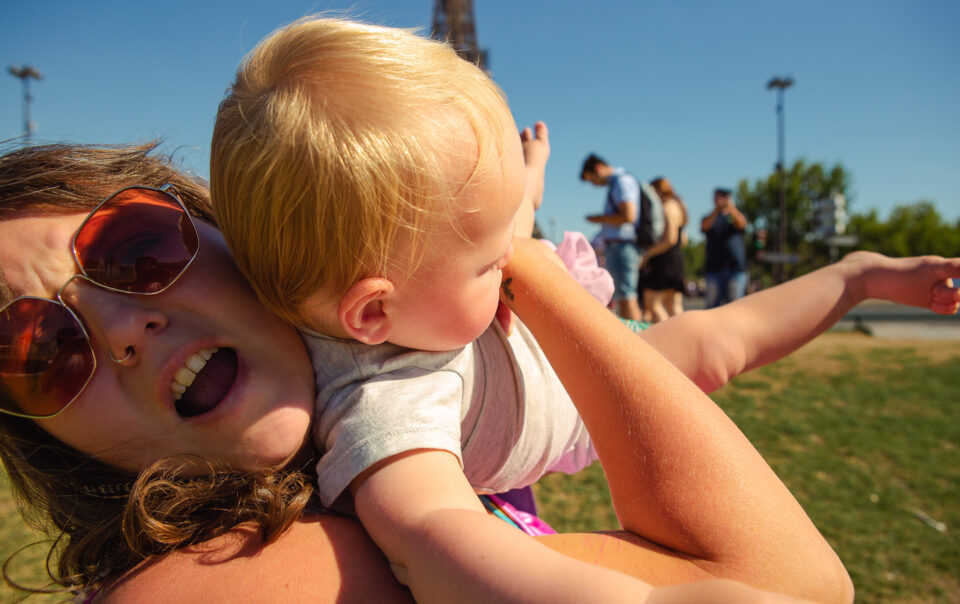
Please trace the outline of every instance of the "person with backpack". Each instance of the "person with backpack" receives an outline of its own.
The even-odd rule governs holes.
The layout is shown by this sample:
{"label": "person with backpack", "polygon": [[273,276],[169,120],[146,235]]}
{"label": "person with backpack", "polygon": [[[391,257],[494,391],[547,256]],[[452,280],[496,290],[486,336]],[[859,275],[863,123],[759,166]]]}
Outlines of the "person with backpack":
{"label": "person with backpack", "polygon": [[622,168],[611,166],[595,154],[591,154],[585,159],[579,179],[597,186],[608,187],[603,214],[587,215],[586,220],[602,225],[600,239],[604,247],[605,267],[613,278],[615,288],[613,296],[616,312],[620,317],[638,321],[642,319],[638,295],[639,270],[644,250],[660,239],[663,232],[663,218],[662,205],[654,190],[646,183],[641,183]]}

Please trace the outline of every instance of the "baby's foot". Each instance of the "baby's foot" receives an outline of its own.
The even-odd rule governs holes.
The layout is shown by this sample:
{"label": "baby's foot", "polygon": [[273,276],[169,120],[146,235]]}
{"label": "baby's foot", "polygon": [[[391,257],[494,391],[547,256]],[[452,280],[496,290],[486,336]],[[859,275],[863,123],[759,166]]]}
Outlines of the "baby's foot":
{"label": "baby's foot", "polygon": [[525,201],[530,203],[535,211],[542,203],[544,187],[545,168],[550,154],[549,135],[548,128],[544,122],[540,121],[534,125],[533,130],[529,127],[523,129],[520,135],[522,143],[526,170],[526,184]]}
{"label": "baby's foot", "polygon": [[843,261],[850,264],[859,264],[865,297],[887,300],[902,304],[928,308],[934,312],[942,314],[955,314],[960,306],[960,258],[945,258],[934,256],[903,258],[889,258],[876,253],[859,251],[848,255]]}

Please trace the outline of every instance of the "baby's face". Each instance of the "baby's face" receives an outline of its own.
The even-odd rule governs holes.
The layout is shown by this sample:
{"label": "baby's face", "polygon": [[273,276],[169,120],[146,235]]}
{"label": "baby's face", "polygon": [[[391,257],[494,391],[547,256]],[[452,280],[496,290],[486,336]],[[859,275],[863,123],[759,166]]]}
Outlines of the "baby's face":
{"label": "baby's face", "polygon": [[[414,272],[404,279],[393,279],[397,289],[393,310],[396,319],[389,341],[395,344],[425,350],[450,350],[464,346],[478,337],[490,324],[496,314],[503,267],[512,256],[515,218],[524,193],[525,181],[522,149],[518,135],[512,123],[504,125],[499,143],[500,151],[488,149],[481,160],[477,173],[467,182],[476,162],[476,152],[454,153],[449,165],[451,180],[461,190],[455,201],[453,220],[459,228],[459,234],[449,218],[438,218],[427,236],[425,256]],[[468,144],[476,145],[471,136]]]}

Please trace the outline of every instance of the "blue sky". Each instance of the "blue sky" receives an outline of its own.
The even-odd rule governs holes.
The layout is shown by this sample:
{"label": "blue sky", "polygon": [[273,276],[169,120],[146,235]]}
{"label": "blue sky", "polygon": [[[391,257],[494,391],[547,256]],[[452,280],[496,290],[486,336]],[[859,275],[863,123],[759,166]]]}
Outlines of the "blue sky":
{"label": "blue sky", "polygon": [[[549,235],[568,230],[596,231],[581,218],[600,209],[603,192],[577,180],[581,162],[592,151],[644,178],[666,174],[697,218],[709,210],[712,188],[763,177],[773,169],[776,152],[775,96],[765,85],[773,75],[791,75],[796,84],[786,92],[786,158],[844,164],[853,176],[853,213],[876,208],[884,218],[894,205],[927,199],[950,221],[960,218],[960,3],[951,0],[897,1],[672,0],[593,2],[566,0],[473,0],[480,45],[489,50],[491,73],[507,94],[520,127],[543,118],[551,129],[553,152],[547,175],[546,201],[538,219]],[[430,30],[432,0],[272,1],[172,0],[168,2],[7,0],[0,7],[0,141],[22,132],[22,86],[5,68],[12,64],[32,64],[45,78],[32,84],[36,142],[122,143],[160,137],[185,167],[206,178],[214,112],[242,56],[270,31],[301,16],[324,10],[348,9],[358,17],[381,24]]]}

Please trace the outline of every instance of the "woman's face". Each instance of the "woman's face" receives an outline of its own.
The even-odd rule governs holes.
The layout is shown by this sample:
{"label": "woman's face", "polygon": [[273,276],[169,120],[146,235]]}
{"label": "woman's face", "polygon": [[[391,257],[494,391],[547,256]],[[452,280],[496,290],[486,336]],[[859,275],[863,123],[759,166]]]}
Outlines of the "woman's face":
{"label": "woman's face", "polygon": [[[313,410],[313,379],[308,357],[296,330],[266,312],[234,265],[221,235],[214,227],[197,220],[201,244],[196,259],[175,284],[159,294],[146,296],[109,292],[78,278],[63,291],[63,299],[85,323],[97,361],[96,372],[80,396],[58,416],[34,421],[62,442],[107,463],[134,471],[168,455],[193,454],[211,462],[222,461],[239,468],[274,466],[288,461],[306,444]],[[0,222],[0,304],[22,295],[52,298],[76,270],[70,250],[71,237],[86,214],[45,216],[25,216]],[[174,382],[188,381],[187,363],[199,370],[190,392],[176,402]],[[110,352],[120,359],[131,346],[136,353],[121,365],[110,360]],[[213,349],[220,350],[206,365],[199,361]]]}

